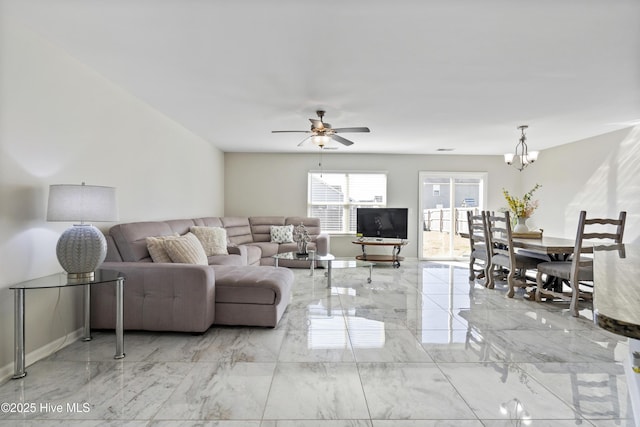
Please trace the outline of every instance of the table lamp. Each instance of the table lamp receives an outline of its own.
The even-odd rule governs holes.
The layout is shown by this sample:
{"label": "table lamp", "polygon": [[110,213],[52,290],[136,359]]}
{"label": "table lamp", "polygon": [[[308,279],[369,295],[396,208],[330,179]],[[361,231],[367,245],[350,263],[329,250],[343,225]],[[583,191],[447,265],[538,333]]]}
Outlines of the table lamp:
{"label": "table lamp", "polygon": [[94,280],[94,272],[105,259],[107,247],[106,240],[102,232],[92,225],[84,221],[102,222],[117,221],[117,211],[114,187],[85,185],[83,181],[82,185],[51,185],[49,191],[47,221],[59,221],[78,222],[64,232],[57,241],[56,252],[59,262],[68,275],[69,283],[76,283]]}

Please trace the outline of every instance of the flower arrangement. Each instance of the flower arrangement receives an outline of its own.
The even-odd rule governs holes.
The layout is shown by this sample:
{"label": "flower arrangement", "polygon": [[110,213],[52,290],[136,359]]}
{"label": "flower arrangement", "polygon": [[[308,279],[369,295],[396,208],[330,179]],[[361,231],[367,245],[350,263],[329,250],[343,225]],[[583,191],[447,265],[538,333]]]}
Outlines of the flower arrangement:
{"label": "flower arrangement", "polygon": [[515,217],[522,218],[529,218],[533,213],[538,206],[539,205],[537,200],[533,201],[531,199],[534,192],[542,186],[540,184],[536,184],[531,190],[524,195],[521,199],[516,197],[511,196],[508,191],[503,188],[503,193],[508,203],[510,210],[514,213]]}

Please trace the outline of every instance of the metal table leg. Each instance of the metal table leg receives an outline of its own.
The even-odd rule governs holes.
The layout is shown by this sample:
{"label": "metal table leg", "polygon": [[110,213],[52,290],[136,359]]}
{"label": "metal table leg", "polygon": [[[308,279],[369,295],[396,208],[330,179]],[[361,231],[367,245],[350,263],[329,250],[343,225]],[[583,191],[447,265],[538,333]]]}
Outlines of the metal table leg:
{"label": "metal table leg", "polygon": [[328,260],[327,263],[327,288],[331,288],[332,272],[332,260]]}
{"label": "metal table leg", "polygon": [[25,289],[14,289],[14,342],[15,346],[14,361],[14,374],[11,379],[18,379],[26,376],[25,365]]}
{"label": "metal table leg", "polygon": [[125,357],[124,351],[123,334],[123,290],[124,278],[119,276],[115,285],[116,287],[116,353],[114,357],[116,359],[121,359]]}
{"label": "metal table leg", "polygon": [[309,250],[310,268],[310,276],[312,277],[314,276],[315,260],[315,255],[316,251],[314,250]]}
{"label": "metal table leg", "polygon": [[84,305],[83,310],[84,316],[83,341],[89,341],[93,338],[91,337],[90,320],[90,285],[83,285],[83,293]]}

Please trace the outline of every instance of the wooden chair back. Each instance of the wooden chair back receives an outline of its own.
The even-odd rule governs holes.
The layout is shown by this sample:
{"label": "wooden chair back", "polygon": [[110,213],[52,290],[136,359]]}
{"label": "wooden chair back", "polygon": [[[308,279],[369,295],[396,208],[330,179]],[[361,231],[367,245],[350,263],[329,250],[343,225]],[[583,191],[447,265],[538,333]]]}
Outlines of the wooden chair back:
{"label": "wooden chair back", "polygon": [[[592,266],[592,258],[581,256],[586,252],[590,253],[596,248],[601,250],[606,249],[610,249],[615,250],[620,248],[623,241],[624,231],[626,220],[626,211],[621,211],[618,218],[587,218],[587,211],[581,211],[579,217],[576,239],[572,261],[571,271],[569,279],[578,281],[581,280],[579,272],[580,268],[588,268]],[[610,231],[611,227],[615,227],[615,232]]]}
{"label": "wooden chair back", "polygon": [[486,218],[486,214],[483,210],[479,214],[475,214],[470,209],[467,213],[467,219],[469,239],[470,249],[470,280],[475,280],[475,270],[474,266],[479,258],[484,264],[482,267],[485,277],[488,281],[489,265],[490,267],[489,243]]}

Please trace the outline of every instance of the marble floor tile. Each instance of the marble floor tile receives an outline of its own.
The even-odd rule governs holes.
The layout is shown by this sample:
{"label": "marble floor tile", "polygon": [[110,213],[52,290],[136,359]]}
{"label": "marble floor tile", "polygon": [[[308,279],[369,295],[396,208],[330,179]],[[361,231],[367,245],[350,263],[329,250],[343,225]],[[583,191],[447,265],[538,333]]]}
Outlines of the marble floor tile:
{"label": "marble floor tile", "polygon": [[216,361],[232,363],[243,362],[276,362],[287,330],[283,329],[274,330],[267,328],[225,327],[218,327],[210,330],[208,334],[208,346],[198,354],[198,358],[193,361],[212,362]]}
{"label": "marble floor tile", "polygon": [[[55,353],[27,367],[28,376],[18,380],[5,379],[0,385],[0,402],[37,403],[38,410],[31,413],[0,412],[0,426],[96,426],[315,427],[443,427],[572,426],[633,427],[633,415],[621,363],[629,352],[626,338],[607,333],[593,324],[591,306],[582,304],[579,318],[571,316],[565,303],[531,301],[521,289],[513,298],[506,298],[506,283],[498,282],[495,289],[488,289],[479,281],[469,283],[467,263],[432,263],[405,260],[400,268],[376,264],[369,284],[367,268],[335,269],[332,289],[327,288],[326,270],[318,269],[312,277],[306,269],[295,269],[292,301],[276,328],[214,327],[199,335],[172,333],[125,331],[125,359],[114,361],[115,335],[112,331],[93,331],[93,341],[67,343]],[[47,409],[49,404],[64,406],[62,412]],[[87,404],[89,411],[72,410],[75,406]]]}
{"label": "marble floor tile", "polygon": [[483,363],[438,363],[439,367],[453,386],[481,420],[506,420],[519,421],[543,419],[570,419],[583,420],[580,416],[575,414],[572,408],[538,382],[517,364]]}
{"label": "marble floor tile", "polygon": [[612,419],[625,419],[633,417],[632,409],[628,404],[626,393],[627,387],[623,368],[621,364],[600,362],[596,363],[574,363],[551,363],[521,364],[522,369],[573,408],[576,413],[591,420]]}
{"label": "marble floor tile", "polygon": [[343,329],[330,328],[326,329],[323,328],[324,322],[321,318],[319,322],[312,321],[307,330],[293,329],[288,330],[283,342],[278,360],[280,362],[354,362],[355,360],[351,344],[347,330],[342,320]]}
{"label": "marble floor tile", "polygon": [[353,328],[349,330],[349,335],[357,362],[423,362],[428,363],[433,361],[414,334],[407,330],[390,330],[388,331],[383,328],[379,330]]}
{"label": "marble floor tile", "polygon": [[372,424],[370,420],[276,420],[272,421],[263,421],[260,427],[372,427]]}
{"label": "marble floor tile", "polygon": [[483,427],[484,425],[480,420],[461,420],[457,419],[455,420],[373,420],[373,427]]}
{"label": "marble floor tile", "polygon": [[270,392],[264,412],[264,420],[276,420],[280,419],[291,420],[356,419],[371,419],[369,414],[358,372],[358,368],[355,363],[279,363],[274,374]]}
{"label": "marble floor tile", "polygon": [[257,421],[261,420],[275,368],[275,363],[241,363],[195,363],[190,371],[184,373],[183,380],[163,402],[153,418],[157,420],[253,420]]}
{"label": "marble floor tile", "polygon": [[372,420],[438,419],[461,420],[476,420],[477,418],[468,405],[461,399],[459,394],[435,364],[411,363],[360,363],[358,367]]}

